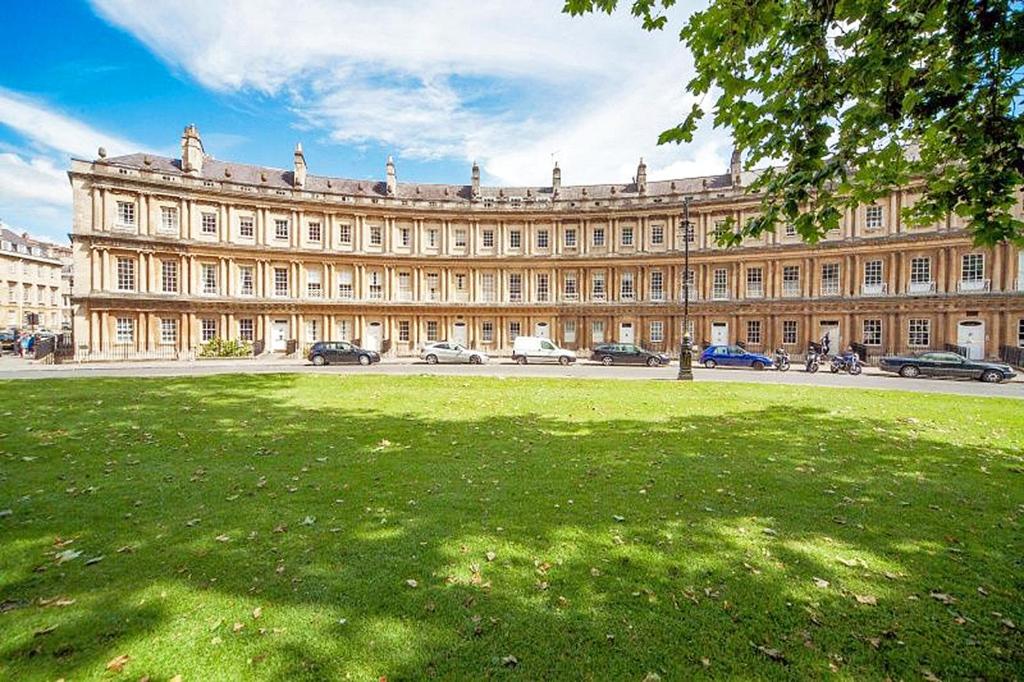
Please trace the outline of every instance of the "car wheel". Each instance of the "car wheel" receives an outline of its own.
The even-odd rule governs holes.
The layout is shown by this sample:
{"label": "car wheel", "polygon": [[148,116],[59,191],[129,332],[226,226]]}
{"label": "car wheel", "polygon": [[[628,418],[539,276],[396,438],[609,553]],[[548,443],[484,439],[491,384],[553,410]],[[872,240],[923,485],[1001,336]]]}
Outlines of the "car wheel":
{"label": "car wheel", "polygon": [[988,383],[997,383],[1002,382],[1004,378],[1002,373],[997,370],[986,370],[980,377],[981,381]]}
{"label": "car wheel", "polygon": [[660,361],[656,358],[654,357],[650,357],[646,362],[647,366],[650,367],[655,367],[660,365]]}
{"label": "car wheel", "polygon": [[562,357],[559,357],[558,361],[560,365],[565,366],[569,364],[571,359],[565,356],[560,356]]}
{"label": "car wheel", "polygon": [[613,357],[609,356],[604,356],[601,360],[602,364],[606,366],[611,366],[614,362],[614,361]]}
{"label": "car wheel", "polygon": [[371,358],[367,355],[360,355],[358,358],[359,365],[366,366],[371,364]]}
{"label": "car wheel", "polygon": [[918,367],[911,365],[906,365],[901,367],[899,371],[899,375],[905,378],[915,378],[920,375],[920,371]]}
{"label": "car wheel", "polygon": [[481,364],[481,359],[480,357],[476,355],[472,355],[469,359],[469,363],[472,364]]}
{"label": "car wheel", "polygon": [[765,367],[764,363],[758,360],[759,361],[753,361],[751,365],[751,368],[755,370],[760,371],[764,369]]}
{"label": "car wheel", "polygon": [[527,363],[527,358],[524,356],[519,356],[515,358],[515,362],[520,365],[526,365]]}
{"label": "car wheel", "polygon": [[710,359],[706,360],[705,360],[703,364],[705,368],[710,369],[711,369],[715,368],[717,364],[714,360]]}
{"label": "car wheel", "polygon": [[326,361],[324,357],[320,355],[315,355],[312,359],[312,364],[316,366],[322,366],[326,364]]}
{"label": "car wheel", "polygon": [[438,363],[438,359],[436,355],[430,354],[431,355],[427,355],[425,359],[427,363],[432,365]]}

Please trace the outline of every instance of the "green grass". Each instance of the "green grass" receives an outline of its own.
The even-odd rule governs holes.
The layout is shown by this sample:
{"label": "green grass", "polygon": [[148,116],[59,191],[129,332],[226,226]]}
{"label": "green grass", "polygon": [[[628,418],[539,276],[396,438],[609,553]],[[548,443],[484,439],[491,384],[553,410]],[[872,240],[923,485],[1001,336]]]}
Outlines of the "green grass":
{"label": "green grass", "polygon": [[[0,509],[11,509],[0,521],[0,678],[7,679],[256,679],[624,679],[695,677],[897,679],[1015,678],[1024,672],[1024,416],[1020,401],[845,390],[699,383],[286,375],[181,379],[0,382]],[[128,655],[123,672],[105,670],[109,660]]]}

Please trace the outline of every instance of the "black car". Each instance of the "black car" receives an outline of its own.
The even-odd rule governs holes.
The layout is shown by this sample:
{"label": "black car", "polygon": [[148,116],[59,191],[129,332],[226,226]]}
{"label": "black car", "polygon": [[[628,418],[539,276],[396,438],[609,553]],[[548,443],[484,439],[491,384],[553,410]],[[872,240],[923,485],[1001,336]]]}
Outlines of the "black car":
{"label": "black car", "polygon": [[669,358],[666,354],[650,352],[634,344],[616,343],[618,344],[604,344],[594,347],[590,360],[606,365],[619,364],[643,364],[652,367],[669,364]]}
{"label": "black car", "polygon": [[879,366],[882,370],[895,373],[907,378],[913,378],[921,376],[944,378],[962,378],[975,379],[991,383],[1003,382],[1013,378],[1017,373],[1007,364],[968,359],[958,353],[942,351],[920,353],[913,356],[892,356],[880,358]]}
{"label": "black car", "polygon": [[381,358],[378,352],[361,348],[349,342],[341,341],[330,342],[323,341],[314,343],[309,352],[308,358],[311,363],[318,366],[329,364],[353,364],[357,363],[364,366],[379,362]]}

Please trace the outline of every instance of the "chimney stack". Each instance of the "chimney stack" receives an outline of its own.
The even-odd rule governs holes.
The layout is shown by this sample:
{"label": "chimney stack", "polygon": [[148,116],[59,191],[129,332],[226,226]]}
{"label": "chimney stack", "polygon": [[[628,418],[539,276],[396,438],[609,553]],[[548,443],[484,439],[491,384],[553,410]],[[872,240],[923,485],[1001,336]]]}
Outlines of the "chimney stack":
{"label": "chimney stack", "polygon": [[471,194],[473,199],[480,197],[480,171],[476,161],[474,161],[471,173]]}
{"label": "chimney stack", "polygon": [[388,196],[395,196],[397,189],[397,178],[395,166],[392,156],[389,154],[386,164],[386,188]]}
{"label": "chimney stack", "polygon": [[561,171],[556,160],[552,172],[552,189],[553,195],[557,195],[560,191],[561,185]]}
{"label": "chimney stack", "polygon": [[641,156],[639,163],[635,180],[638,193],[642,195],[646,194],[647,188],[646,164]]}
{"label": "chimney stack", "polygon": [[307,176],[307,167],[302,148],[301,143],[297,143],[295,148],[294,157],[294,166],[293,183],[296,188],[304,188]]}
{"label": "chimney stack", "polygon": [[195,124],[189,124],[184,130],[181,140],[182,153],[181,160],[181,167],[183,172],[188,175],[201,175],[205,155],[203,145],[199,134]]}
{"label": "chimney stack", "polygon": [[732,185],[735,187],[739,187],[741,183],[742,163],[742,158],[741,151],[738,147],[734,147],[730,163],[730,173]]}

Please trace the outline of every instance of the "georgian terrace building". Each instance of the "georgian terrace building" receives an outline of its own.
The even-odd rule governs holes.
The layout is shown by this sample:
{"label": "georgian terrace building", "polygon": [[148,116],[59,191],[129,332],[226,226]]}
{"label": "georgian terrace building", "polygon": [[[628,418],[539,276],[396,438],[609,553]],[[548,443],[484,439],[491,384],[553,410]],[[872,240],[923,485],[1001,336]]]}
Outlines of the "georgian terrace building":
{"label": "georgian terrace building", "polygon": [[72,251],[66,247],[33,238],[24,232],[17,233],[0,220],[0,329],[16,328],[21,329],[32,328],[30,315],[35,314],[35,328],[46,329],[56,332],[71,326],[70,289],[67,274]]}
{"label": "georgian terrace building", "polygon": [[[144,354],[165,351],[187,354],[214,337],[251,341],[268,353],[286,350],[289,341],[348,340],[392,354],[410,354],[427,341],[450,339],[502,353],[519,334],[548,336],[568,348],[584,350],[604,341],[634,342],[672,352],[682,340],[683,287],[690,287],[692,336],[696,342],[738,342],[766,350],[780,344],[798,352],[828,331],[837,347],[860,341],[877,352],[964,345],[987,357],[1024,342],[1024,254],[1010,245],[974,249],[957,216],[933,227],[910,229],[900,221],[900,209],[916,200],[912,187],[846,214],[840,228],[815,247],[804,245],[788,226],[732,249],[714,244],[715,226],[729,217],[741,222],[757,212],[757,199],[743,190],[750,177],[735,159],[727,175],[649,182],[642,160],[632,182],[564,187],[557,164],[548,187],[484,187],[474,163],[470,185],[399,183],[390,158],[382,182],[310,175],[300,145],[290,171],[226,162],[207,155],[194,125],[182,135],[180,160],[144,154],[73,161],[69,174],[74,192],[75,343],[95,353],[125,347]],[[688,234],[681,217],[684,196],[692,198]],[[681,250],[689,238],[691,271],[685,277]]]}

